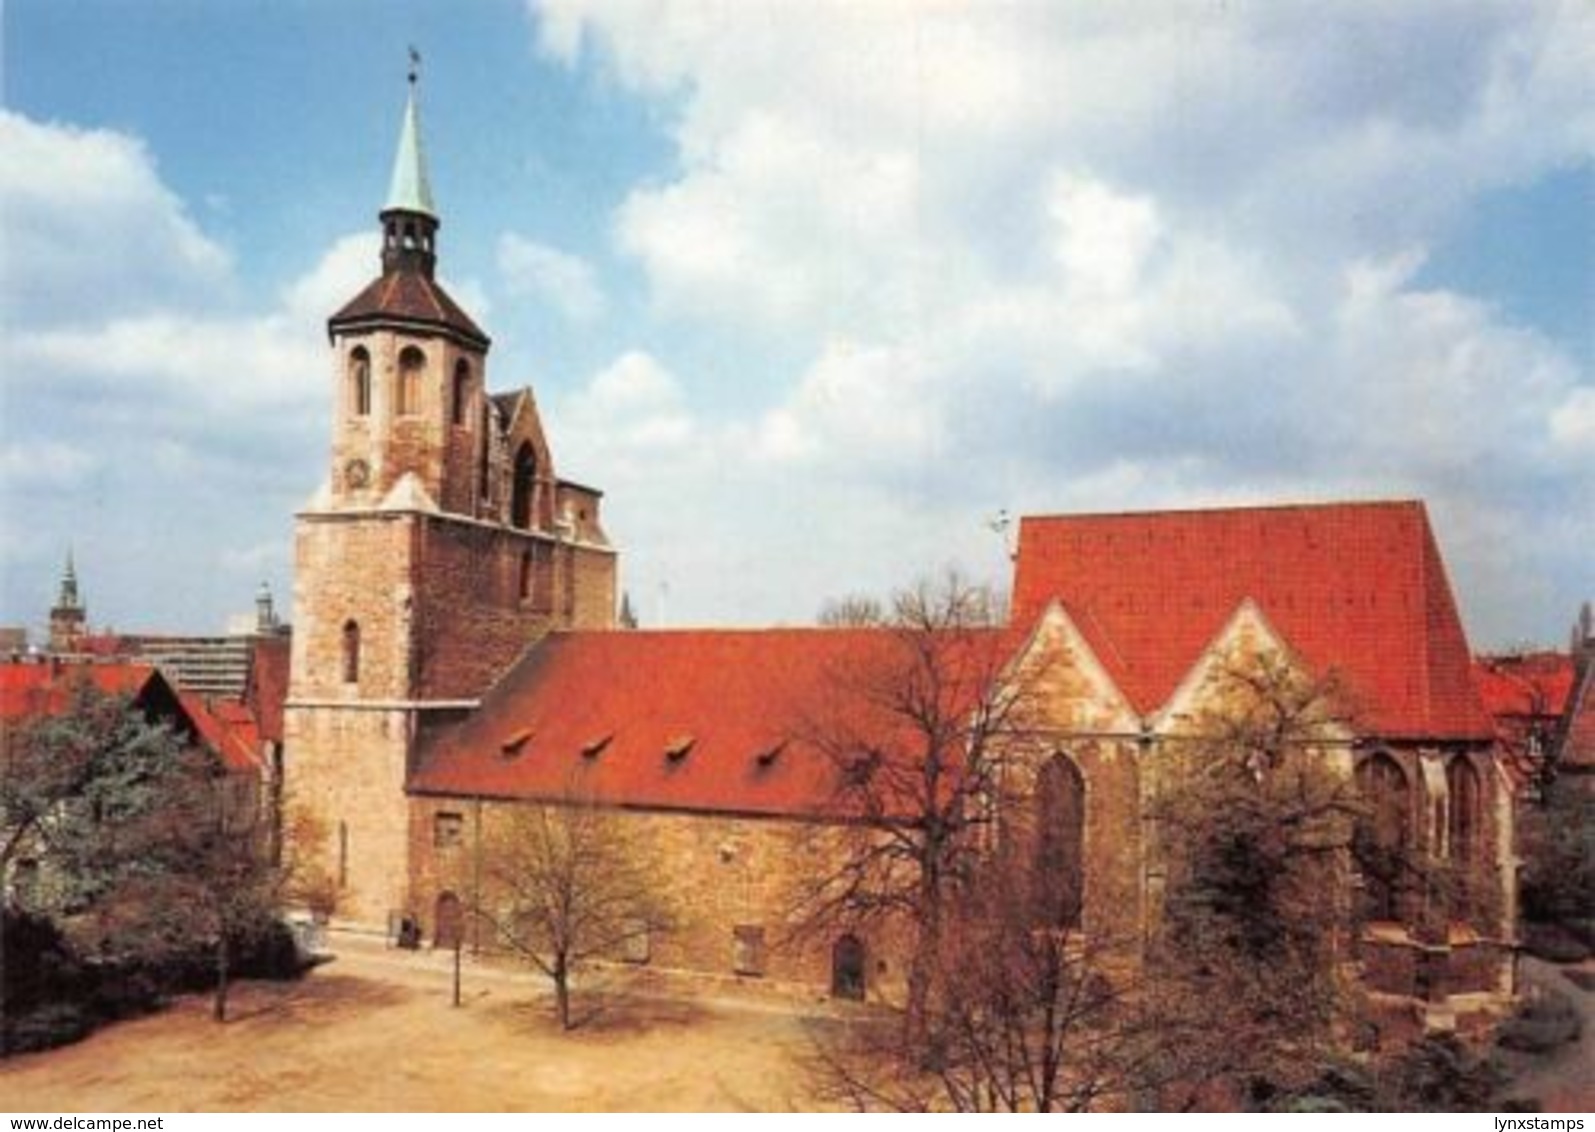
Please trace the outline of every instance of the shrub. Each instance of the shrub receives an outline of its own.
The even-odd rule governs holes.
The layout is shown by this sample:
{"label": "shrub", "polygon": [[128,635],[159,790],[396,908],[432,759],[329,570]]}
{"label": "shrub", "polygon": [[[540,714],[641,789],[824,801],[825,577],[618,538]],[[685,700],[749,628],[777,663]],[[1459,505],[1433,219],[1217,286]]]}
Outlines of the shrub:
{"label": "shrub", "polygon": [[1497,1044],[1503,1048],[1532,1053],[1542,1053],[1574,1040],[1581,1034],[1582,1024],[1576,1011],[1566,998],[1554,993],[1548,993],[1521,1006],[1513,1017],[1501,1026],[1497,1034]]}

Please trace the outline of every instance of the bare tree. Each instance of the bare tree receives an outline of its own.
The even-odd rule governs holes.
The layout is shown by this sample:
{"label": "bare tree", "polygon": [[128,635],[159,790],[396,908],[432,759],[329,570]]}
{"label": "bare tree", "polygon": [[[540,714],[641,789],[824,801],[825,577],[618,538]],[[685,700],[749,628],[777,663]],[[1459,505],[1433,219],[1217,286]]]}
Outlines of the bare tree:
{"label": "bare tree", "polygon": [[836,628],[853,627],[878,627],[886,624],[888,620],[887,609],[877,597],[863,594],[851,594],[825,602],[818,614],[818,623],[824,627]]}
{"label": "bare tree", "polygon": [[624,958],[627,947],[649,944],[652,936],[669,929],[670,919],[659,885],[635,831],[629,822],[573,795],[563,803],[505,807],[484,840],[484,890],[474,911],[489,926],[495,942],[531,963],[552,981],[560,1026],[572,1029],[571,978],[595,960]]}
{"label": "bare tree", "polygon": [[1006,669],[1011,644],[996,626],[1000,604],[991,592],[950,573],[896,595],[878,647],[864,650],[847,666],[831,673],[832,695],[802,720],[799,731],[834,763],[838,788],[831,808],[844,825],[826,831],[828,857],[836,863],[817,876],[804,896],[800,934],[821,934],[881,924],[908,935],[909,964],[902,1024],[911,1044],[923,1045],[927,1012],[934,995],[950,912],[959,902],[982,853],[982,832],[993,819],[993,801],[1003,787],[1003,767],[1031,732],[1033,701],[1026,684]]}

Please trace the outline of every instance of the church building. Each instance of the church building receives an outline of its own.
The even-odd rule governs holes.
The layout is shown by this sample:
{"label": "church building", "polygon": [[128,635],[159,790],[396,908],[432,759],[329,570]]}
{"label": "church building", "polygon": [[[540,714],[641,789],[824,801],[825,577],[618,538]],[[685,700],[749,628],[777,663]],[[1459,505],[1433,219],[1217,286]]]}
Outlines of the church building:
{"label": "church building", "polygon": [[[459,941],[480,877],[484,830],[518,806],[567,804],[573,791],[634,823],[666,874],[674,929],[623,958],[661,972],[862,998],[901,983],[905,960],[890,936],[861,930],[787,947],[796,890],[824,864],[824,827],[837,824],[838,766],[791,724],[829,699],[837,669],[868,664],[896,646],[886,628],[629,631],[614,627],[617,555],[600,525],[600,492],[558,477],[531,391],[487,393],[488,337],[436,281],[440,219],[427,181],[413,78],[382,228],[381,275],[330,319],[334,415],[328,480],[297,519],[294,648],[284,722],[289,796],[315,814],[343,925],[381,931],[408,916],[439,946]],[[1322,742],[1322,756],[1362,794],[1371,838],[1452,866],[1470,878],[1462,901],[1370,874],[1353,885],[1366,915],[1355,957],[1372,991],[1417,1028],[1443,1028],[1497,1008],[1512,994],[1514,868],[1509,794],[1442,559],[1421,502],[1391,502],[1025,518],[1020,528],[1010,621],[981,638],[1005,657],[1004,671],[1041,667],[1042,709],[1026,754],[1082,931],[1146,939],[1165,880],[1154,822],[1166,750],[1189,737],[1225,655],[1264,655],[1343,688],[1351,711]]]}

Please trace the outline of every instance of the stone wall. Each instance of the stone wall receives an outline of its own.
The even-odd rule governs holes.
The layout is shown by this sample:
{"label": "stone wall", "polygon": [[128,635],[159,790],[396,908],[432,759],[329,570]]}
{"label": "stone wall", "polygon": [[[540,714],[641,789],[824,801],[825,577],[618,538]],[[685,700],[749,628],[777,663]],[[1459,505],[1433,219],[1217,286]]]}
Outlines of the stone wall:
{"label": "stone wall", "polygon": [[[840,930],[804,931],[804,893],[838,858],[844,831],[814,823],[718,814],[607,810],[607,819],[625,823],[634,842],[642,847],[672,921],[670,930],[650,940],[648,960],[639,966],[658,973],[677,973],[805,995],[826,994],[831,980],[831,948]],[[451,892],[466,907],[493,903],[492,867],[481,859],[514,811],[536,804],[416,796],[411,802],[409,839],[410,893],[406,908],[418,918],[428,944],[436,938],[439,896]],[[878,926],[854,932],[866,948],[866,990],[870,997],[900,996],[905,972],[901,934]],[[764,941],[761,973],[737,971],[737,929],[758,929]],[[491,931],[468,919],[467,942],[492,950]],[[448,827],[458,818],[458,840],[439,836],[439,814]]]}

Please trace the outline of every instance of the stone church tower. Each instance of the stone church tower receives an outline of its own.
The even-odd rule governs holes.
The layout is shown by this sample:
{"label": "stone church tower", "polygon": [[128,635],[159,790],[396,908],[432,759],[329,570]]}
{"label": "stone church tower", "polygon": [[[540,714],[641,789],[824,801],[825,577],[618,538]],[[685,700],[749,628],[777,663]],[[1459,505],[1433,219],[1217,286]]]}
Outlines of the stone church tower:
{"label": "stone church tower", "polygon": [[381,275],[329,319],[333,416],[330,475],[296,522],[295,621],[285,735],[288,802],[311,815],[322,863],[337,888],[336,918],[377,928],[407,908],[407,786],[421,735],[464,715],[528,644],[553,627],[608,628],[614,623],[616,556],[598,522],[601,492],[557,478],[531,390],[489,395],[484,384],[490,339],[435,279],[439,217],[428,181],[413,72],[389,194],[381,213]]}

